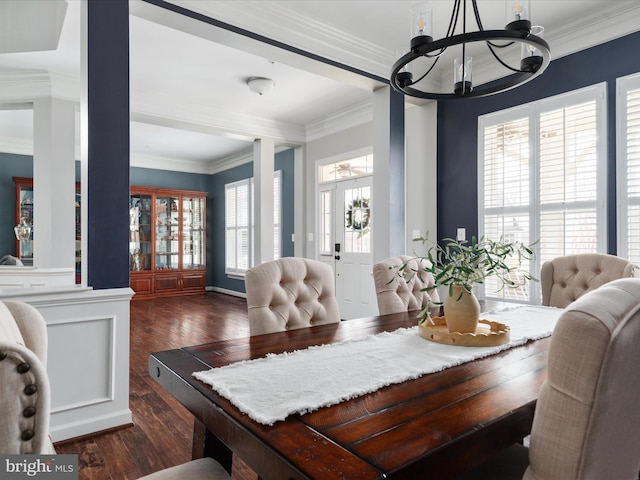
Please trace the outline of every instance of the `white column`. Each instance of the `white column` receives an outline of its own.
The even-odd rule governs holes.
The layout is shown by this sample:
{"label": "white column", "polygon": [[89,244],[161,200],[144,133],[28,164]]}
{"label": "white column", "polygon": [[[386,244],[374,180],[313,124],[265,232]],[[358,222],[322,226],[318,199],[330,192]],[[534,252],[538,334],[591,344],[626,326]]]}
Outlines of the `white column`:
{"label": "white column", "polygon": [[[373,152],[374,166],[372,203],[374,220],[372,229],[373,239],[372,245],[373,249],[373,261],[376,262],[388,257],[390,250],[390,240],[389,231],[386,227],[390,225],[390,214],[389,207],[390,203],[389,164],[389,121],[390,109],[388,88],[380,88],[373,93]],[[384,228],[376,228],[375,225],[380,225]]]}
{"label": "white column", "polygon": [[273,200],[274,192],[273,184],[274,178],[275,149],[273,140],[267,139],[255,139],[254,144],[254,259],[256,265],[273,259],[274,245],[274,204]]}
{"label": "white column", "polygon": [[305,229],[305,217],[306,207],[305,194],[306,162],[303,147],[296,147],[294,151],[294,200],[295,204],[294,213],[294,256],[299,257],[307,257],[312,258],[312,255],[307,255]]}
{"label": "white column", "polygon": [[423,235],[428,231],[430,240],[438,241],[437,228],[437,102],[434,101],[422,106],[413,106],[407,109],[405,122],[407,139],[406,143],[407,215],[407,241],[406,252],[410,254],[414,252],[420,255],[426,255],[427,249],[422,243],[412,241],[415,232]]}
{"label": "white column", "polygon": [[33,159],[34,183],[34,266],[41,268],[75,268],[75,103],[55,98],[34,100],[34,154]]}

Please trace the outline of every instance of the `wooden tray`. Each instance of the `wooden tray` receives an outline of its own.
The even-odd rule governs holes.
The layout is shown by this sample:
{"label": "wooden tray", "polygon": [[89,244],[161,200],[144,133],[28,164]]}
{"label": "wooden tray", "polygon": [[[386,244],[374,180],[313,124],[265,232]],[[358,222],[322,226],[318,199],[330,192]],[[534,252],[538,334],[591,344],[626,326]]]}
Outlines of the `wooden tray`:
{"label": "wooden tray", "polygon": [[432,317],[434,324],[431,324],[428,320],[419,326],[419,332],[420,336],[430,341],[457,346],[497,346],[508,342],[510,338],[510,329],[507,325],[500,323],[483,319],[479,320],[479,323],[475,333],[467,333],[449,332],[446,325],[445,316],[441,317]]}

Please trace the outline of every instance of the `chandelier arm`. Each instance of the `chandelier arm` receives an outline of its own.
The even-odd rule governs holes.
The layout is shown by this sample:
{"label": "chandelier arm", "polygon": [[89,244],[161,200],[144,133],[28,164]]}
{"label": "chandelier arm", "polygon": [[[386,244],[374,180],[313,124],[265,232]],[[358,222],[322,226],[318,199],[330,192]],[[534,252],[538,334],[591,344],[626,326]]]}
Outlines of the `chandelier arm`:
{"label": "chandelier arm", "polygon": [[452,36],[455,31],[455,28],[457,25],[459,15],[460,5],[461,0],[455,0],[454,5],[452,12],[450,22],[447,31],[446,37]]}
{"label": "chandelier arm", "polygon": [[472,0],[472,6],[474,11],[474,15],[476,20],[476,23],[480,31],[484,30],[481,20],[476,0]]}
{"label": "chandelier arm", "polygon": [[[449,24],[445,38],[451,37],[453,34],[457,25],[459,14],[460,6],[460,2],[465,0],[455,0]],[[427,58],[437,58],[441,55],[446,51],[446,47],[442,47],[439,52],[432,54],[424,54],[423,56]],[[423,76],[421,79],[425,77]]]}
{"label": "chandelier arm", "polygon": [[487,41],[486,44],[492,54],[499,63],[506,68],[511,71],[517,73],[523,73],[523,71],[519,69],[516,69],[507,64],[503,61],[500,58],[494,50],[491,43]]}
{"label": "chandelier arm", "polygon": [[505,48],[513,45],[515,42],[512,41],[508,43],[501,45],[496,44],[490,41],[485,42],[495,48]]}
{"label": "chandelier arm", "polygon": [[428,76],[428,75],[433,69],[440,58],[441,57],[435,57],[435,59],[433,63],[427,71],[427,72],[422,75],[421,77],[416,80],[411,82],[412,85],[418,83]]}

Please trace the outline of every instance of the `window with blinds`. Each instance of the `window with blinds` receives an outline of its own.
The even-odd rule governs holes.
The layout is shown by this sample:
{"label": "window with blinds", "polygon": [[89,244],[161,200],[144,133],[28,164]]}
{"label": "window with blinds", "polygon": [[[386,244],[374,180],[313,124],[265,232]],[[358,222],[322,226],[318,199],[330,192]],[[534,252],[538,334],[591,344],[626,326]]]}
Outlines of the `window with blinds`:
{"label": "window with blinds", "polygon": [[[604,118],[605,86],[602,84],[479,118],[479,177],[480,233],[488,238],[522,242],[528,244],[536,242],[536,255],[529,265],[522,265],[538,279],[542,263],[558,256],[588,252],[606,251],[605,215],[604,200],[606,184],[606,149]],[[536,303],[540,302],[539,284],[531,283],[517,289],[503,288],[496,278],[488,278],[483,295],[489,298]],[[514,281],[522,280],[514,274]]]}
{"label": "window with blinds", "polygon": [[[243,275],[245,271],[254,264],[254,186],[253,177],[225,185],[225,273],[232,275]],[[281,254],[281,240],[282,236],[281,219],[281,171],[275,171],[274,176],[274,258],[279,258]]]}
{"label": "window with blinds", "polygon": [[617,79],[617,162],[618,222],[618,255],[633,262],[640,262],[640,73]]}
{"label": "window with blinds", "polygon": [[225,185],[225,248],[226,252],[225,259],[225,267],[226,273],[233,274],[240,274],[247,270],[249,265],[249,252],[252,250],[249,219],[251,218],[249,207],[251,203],[251,192],[250,179],[244,180]]}

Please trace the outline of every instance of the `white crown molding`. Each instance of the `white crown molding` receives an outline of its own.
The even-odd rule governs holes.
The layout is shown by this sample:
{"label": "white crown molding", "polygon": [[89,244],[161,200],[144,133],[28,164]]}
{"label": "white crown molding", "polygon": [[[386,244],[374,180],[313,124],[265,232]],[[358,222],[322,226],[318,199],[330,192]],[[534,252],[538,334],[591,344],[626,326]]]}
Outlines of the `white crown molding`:
{"label": "white crown molding", "polygon": [[350,108],[335,113],[322,119],[318,120],[306,125],[306,141],[309,142],[347,129],[359,125],[373,121],[373,106],[372,99]]}
{"label": "white crown molding", "polygon": [[31,101],[35,98],[49,97],[52,95],[51,80],[49,73],[44,71],[35,71],[17,70],[19,71],[3,72],[0,73],[0,101],[5,102],[26,102]]}
{"label": "white crown molding", "polygon": [[169,2],[246,30],[262,34],[269,38],[348,66],[386,78],[394,56],[394,52],[344,31],[318,21],[318,19],[303,15],[288,6],[281,5],[277,2],[264,1],[252,2],[248,7],[246,2],[228,1],[216,1],[214,11],[204,3],[197,0],[169,0]]}
{"label": "white crown molding", "polygon": [[210,167],[209,164],[195,161],[179,160],[174,158],[170,158],[136,153],[130,153],[130,165],[133,167],[183,172],[187,173],[204,174],[209,174]]}
{"label": "white crown molding", "polygon": [[253,149],[233,155],[225,158],[221,160],[210,162],[209,167],[207,173],[212,175],[244,164],[249,163],[253,161]]}
{"label": "white crown molding", "polygon": [[[241,152],[227,157],[223,159],[210,162],[210,170],[207,172],[212,175],[226,170],[252,162],[254,157],[253,148],[244,152]],[[293,147],[290,145],[282,145],[280,146],[276,146],[275,151],[276,154],[289,149]]]}
{"label": "white crown molding", "polygon": [[4,153],[33,156],[33,141],[30,139],[26,139],[11,137],[0,136],[0,151]]}
{"label": "white crown molding", "polygon": [[[150,93],[147,90],[146,95],[137,95],[132,91],[131,100],[131,110],[138,115],[145,115],[173,119],[177,122],[194,124],[206,126],[211,133],[216,133],[248,139],[261,138],[270,138],[280,142],[304,143],[305,139],[304,127],[296,124],[245,115],[230,111],[225,111],[203,104],[193,104],[187,105],[176,101],[172,98],[158,93]],[[140,99],[150,98],[146,101]]]}
{"label": "white crown molding", "polygon": [[589,17],[583,17],[563,26],[562,30],[553,30],[549,36],[545,36],[551,47],[552,59],[559,58],[627,35],[640,30],[640,1],[632,2],[610,2],[611,6],[606,15],[601,15],[598,11]]}

